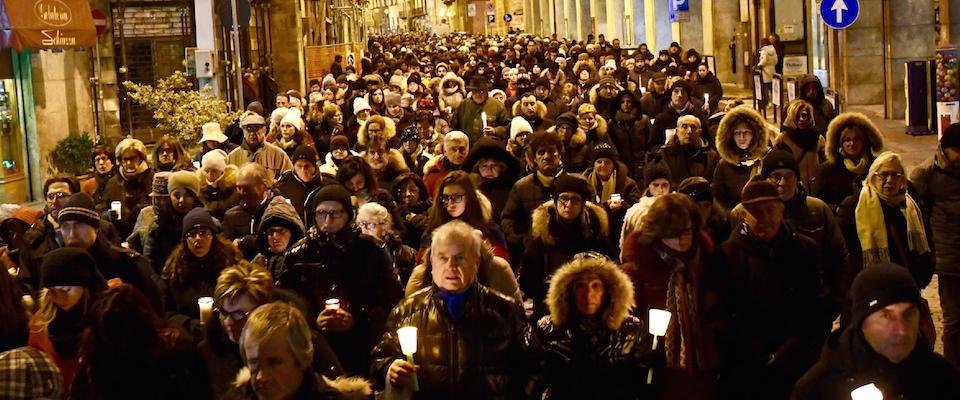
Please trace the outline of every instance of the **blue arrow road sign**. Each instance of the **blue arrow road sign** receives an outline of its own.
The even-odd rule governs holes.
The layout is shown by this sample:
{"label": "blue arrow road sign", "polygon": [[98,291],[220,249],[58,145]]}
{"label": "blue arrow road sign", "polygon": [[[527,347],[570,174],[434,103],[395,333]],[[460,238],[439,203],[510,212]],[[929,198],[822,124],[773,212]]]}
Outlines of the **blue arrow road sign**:
{"label": "blue arrow road sign", "polygon": [[834,29],[843,29],[850,26],[859,18],[860,8],[859,0],[822,0],[820,7],[820,15],[825,24]]}

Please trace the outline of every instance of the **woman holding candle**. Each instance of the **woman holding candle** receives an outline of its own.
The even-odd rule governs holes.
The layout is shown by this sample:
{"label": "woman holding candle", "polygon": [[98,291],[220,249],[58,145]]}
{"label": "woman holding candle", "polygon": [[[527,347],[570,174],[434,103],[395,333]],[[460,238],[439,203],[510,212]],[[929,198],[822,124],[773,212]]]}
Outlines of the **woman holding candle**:
{"label": "woman holding candle", "polygon": [[713,399],[711,382],[713,378],[712,372],[717,365],[716,345],[701,321],[701,311],[706,300],[701,284],[704,270],[708,268],[714,246],[712,240],[702,229],[701,217],[696,203],[685,194],[673,193],[658,198],[644,216],[641,229],[630,234],[624,241],[622,257],[624,271],[634,283],[634,295],[638,305],[636,315],[647,317],[649,309],[662,309],[671,312],[673,317],[663,340],[666,357],[665,393],[682,398]]}
{"label": "woman holding candle", "polygon": [[539,365],[539,373],[534,375],[530,386],[535,398],[564,399],[583,399],[587,398],[624,399],[652,398],[651,389],[640,377],[645,376],[648,368],[661,364],[660,354],[654,350],[645,323],[630,313],[634,305],[634,290],[630,278],[608,259],[582,254],[562,267],[552,276],[546,301],[550,310],[527,334],[527,341],[534,344],[534,356]]}
{"label": "woman holding candle", "polygon": [[172,325],[184,328],[190,334],[199,339],[200,335],[200,316],[197,300],[202,297],[211,295],[216,284],[216,280],[223,269],[238,262],[243,259],[242,253],[235,245],[218,235],[220,228],[217,222],[206,208],[195,208],[184,217],[181,241],[169,256],[162,272],[161,277],[166,287],[166,309],[173,314],[170,318]]}

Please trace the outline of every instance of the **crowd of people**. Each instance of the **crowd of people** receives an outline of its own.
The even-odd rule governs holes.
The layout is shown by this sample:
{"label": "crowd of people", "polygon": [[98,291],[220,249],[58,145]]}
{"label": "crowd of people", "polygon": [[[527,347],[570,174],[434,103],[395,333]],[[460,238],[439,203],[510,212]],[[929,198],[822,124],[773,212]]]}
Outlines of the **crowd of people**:
{"label": "crowd of people", "polygon": [[[960,270],[957,219],[960,215],[960,123],[948,127],[931,159],[909,172],[898,155],[885,149],[883,135],[865,115],[835,113],[815,75],[804,77],[778,132],[754,109],[724,98],[722,85],[695,49],[682,50],[678,42],[654,55],[645,45],[628,50],[600,35],[580,42],[554,37],[407,34],[371,38],[359,65],[334,64],[323,81],[311,81],[309,94],[291,90],[250,103],[234,125],[205,124],[194,156],[175,138],[163,137],[152,152],[137,138],[94,149],[94,177],[82,182],[70,175],[56,175],[44,182],[45,210],[4,206],[1,217],[0,288],[0,397],[14,399],[324,399],[328,398],[443,399],[849,399],[853,390],[880,390],[885,398],[960,399]],[[919,293],[938,273],[944,313],[944,358],[932,350],[937,336],[929,307]],[[400,328],[417,327],[414,341]]]}

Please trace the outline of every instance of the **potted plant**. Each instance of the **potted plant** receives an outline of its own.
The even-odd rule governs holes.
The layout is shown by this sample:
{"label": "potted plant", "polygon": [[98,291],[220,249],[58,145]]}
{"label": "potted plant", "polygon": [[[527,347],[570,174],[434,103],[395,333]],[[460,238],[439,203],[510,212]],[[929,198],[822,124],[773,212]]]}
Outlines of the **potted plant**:
{"label": "potted plant", "polygon": [[52,168],[55,172],[72,174],[79,177],[89,173],[93,169],[92,154],[94,142],[87,132],[77,133],[75,132],[70,134],[59,142],[51,152],[50,157]]}

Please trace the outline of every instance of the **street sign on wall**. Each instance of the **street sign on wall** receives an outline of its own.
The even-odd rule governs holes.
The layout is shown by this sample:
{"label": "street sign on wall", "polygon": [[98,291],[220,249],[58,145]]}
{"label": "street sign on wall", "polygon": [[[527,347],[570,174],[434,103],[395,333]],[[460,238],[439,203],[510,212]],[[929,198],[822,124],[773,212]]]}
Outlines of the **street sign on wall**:
{"label": "street sign on wall", "polygon": [[820,12],[821,18],[825,24],[834,29],[843,29],[850,26],[858,19],[860,10],[859,0],[823,0],[820,5]]}
{"label": "street sign on wall", "polygon": [[505,14],[503,17],[503,18],[505,22],[509,22],[512,21],[512,15],[510,14]]}

